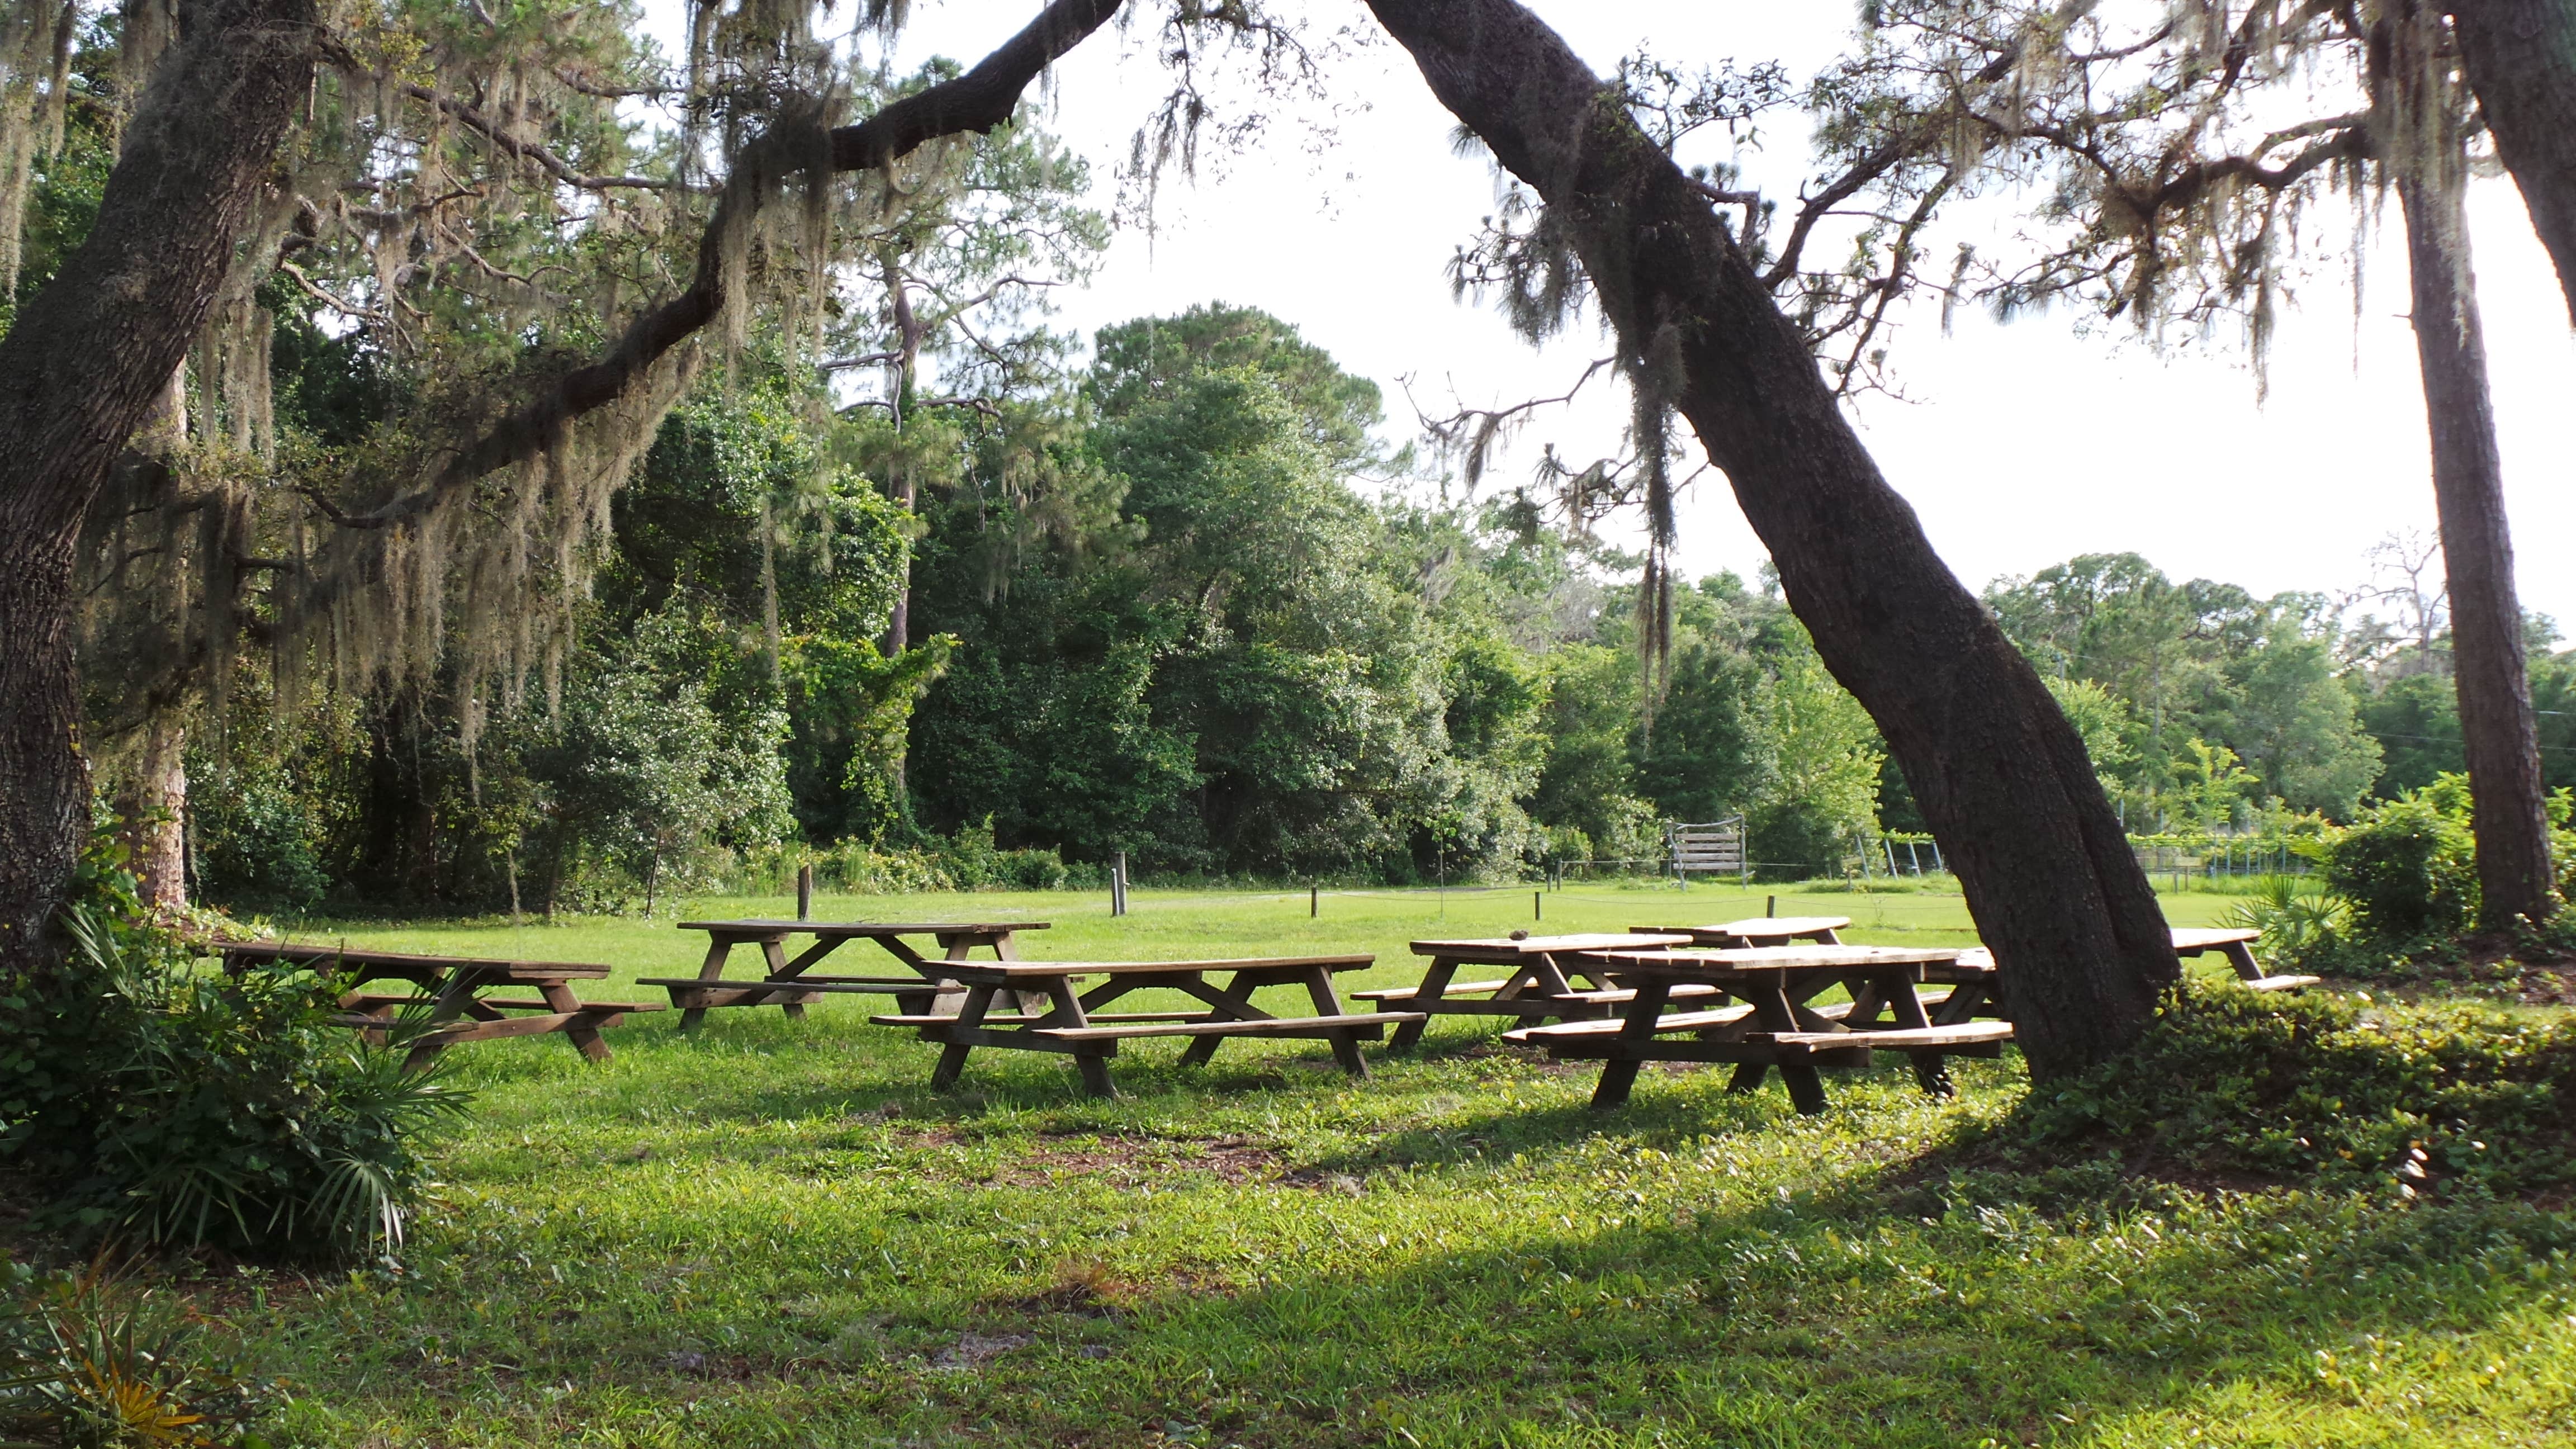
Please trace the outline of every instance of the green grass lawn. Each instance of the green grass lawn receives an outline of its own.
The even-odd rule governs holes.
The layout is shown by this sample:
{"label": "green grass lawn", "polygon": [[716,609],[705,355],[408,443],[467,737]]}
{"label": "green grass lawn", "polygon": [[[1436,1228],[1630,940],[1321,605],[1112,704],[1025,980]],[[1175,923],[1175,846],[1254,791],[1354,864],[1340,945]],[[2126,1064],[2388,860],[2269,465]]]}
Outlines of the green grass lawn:
{"label": "green grass lawn", "polygon": [[[935,1048],[863,1023],[873,999],[834,998],[797,1023],[772,1010],[719,1010],[692,1040],[664,1013],[614,1031],[615,1062],[590,1068],[559,1039],[481,1043],[450,1055],[478,1110],[443,1160],[445,1209],[421,1225],[400,1272],[261,1285],[231,1317],[298,1382],[302,1432],[332,1445],[1797,1445],[2564,1444],[2576,1435],[2576,1217],[2532,1208],[2135,1185],[2085,1163],[2040,1179],[1926,1171],[1925,1154],[1982,1131],[2025,1091],[2017,1061],[1961,1064],[1959,1100],[1923,1098],[1900,1065],[1832,1078],[1833,1111],[1801,1120],[1777,1089],[1731,1097],[1722,1070],[1647,1070],[1628,1109],[1590,1113],[1591,1066],[1554,1067],[1494,1042],[1495,1025],[1450,1019],[1363,1085],[1344,1080],[1319,1042],[1230,1041],[1205,1071],[1178,1069],[1179,1043],[1129,1044],[1112,1067],[1122,1099],[1087,1100],[1060,1059],[981,1051],[956,1093],[926,1090]],[[1762,893],[1582,888],[1547,895],[1537,923],[1528,892],[1323,897],[1140,892],[1124,920],[1087,894],[823,900],[824,917],[1050,920],[1025,954],[1064,958],[1376,951],[1375,985],[1413,980],[1412,937],[1716,920],[1763,911]],[[311,925],[298,938],[614,963],[620,979],[688,971],[701,949],[666,921],[587,920],[556,927],[448,923]],[[1850,914],[1864,942],[1966,940],[1955,895],[1781,893],[1779,914]],[[691,901],[688,915],[782,914],[781,900]],[[2230,898],[2167,896],[2176,923],[2214,921]]]}

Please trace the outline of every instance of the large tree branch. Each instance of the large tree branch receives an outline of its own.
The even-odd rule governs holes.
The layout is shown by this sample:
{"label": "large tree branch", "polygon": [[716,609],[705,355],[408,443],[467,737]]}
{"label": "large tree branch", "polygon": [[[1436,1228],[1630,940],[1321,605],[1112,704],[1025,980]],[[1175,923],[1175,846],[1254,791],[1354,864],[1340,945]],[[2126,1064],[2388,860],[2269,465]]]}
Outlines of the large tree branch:
{"label": "large tree branch", "polygon": [[728,302],[725,243],[736,229],[749,227],[788,177],[807,170],[820,150],[834,173],[884,168],[933,139],[970,132],[988,133],[1009,122],[1026,87],[1048,66],[1114,17],[1122,0],[1055,0],[1034,21],[969,71],[891,103],[866,120],[816,136],[811,128],[786,121],[742,149],[703,237],[689,289],[636,319],[600,359],[565,374],[455,454],[430,483],[364,513],[346,513],[337,520],[348,527],[379,527],[425,513],[443,497],[503,467],[541,455],[558,441],[571,421],[619,400],[661,358],[720,315]]}

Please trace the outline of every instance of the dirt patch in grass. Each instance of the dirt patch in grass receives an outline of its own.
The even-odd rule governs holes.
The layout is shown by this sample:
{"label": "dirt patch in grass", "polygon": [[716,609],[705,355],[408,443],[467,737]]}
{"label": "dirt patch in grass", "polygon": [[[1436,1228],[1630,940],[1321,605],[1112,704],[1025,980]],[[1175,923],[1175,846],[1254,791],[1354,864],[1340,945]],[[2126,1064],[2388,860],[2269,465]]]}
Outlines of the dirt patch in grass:
{"label": "dirt patch in grass", "polygon": [[[992,1181],[1010,1186],[1048,1186],[1071,1176],[1094,1176],[1126,1184],[1176,1174],[1204,1175],[1231,1186],[1272,1181],[1287,1175],[1286,1159],[1277,1151],[1242,1137],[1174,1138],[1125,1133],[1100,1134],[1071,1132],[1039,1135],[1023,1142],[990,1143],[1000,1159],[992,1165]],[[948,1127],[897,1128],[898,1137],[912,1147],[963,1147],[979,1145]]]}

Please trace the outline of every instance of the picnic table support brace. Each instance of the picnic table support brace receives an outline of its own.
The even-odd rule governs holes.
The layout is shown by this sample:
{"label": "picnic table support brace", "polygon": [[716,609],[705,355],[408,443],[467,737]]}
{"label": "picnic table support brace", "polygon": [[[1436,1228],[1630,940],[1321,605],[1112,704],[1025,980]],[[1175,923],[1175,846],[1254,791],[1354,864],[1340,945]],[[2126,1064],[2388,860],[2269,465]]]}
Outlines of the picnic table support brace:
{"label": "picnic table support brace", "polygon": [[[1369,1072],[1356,1036],[1350,1028],[1332,1031],[1330,1039],[1335,1058],[1350,1078],[1361,1081],[1368,1080]],[[1316,1016],[1339,1016],[1344,1014],[1327,971],[1317,967],[1307,973],[1306,983]]]}
{"label": "picnic table support brace", "polygon": [[[1656,1022],[1669,998],[1672,982],[1658,975],[1641,980],[1626,1023],[1618,1037],[1622,1046],[1639,1047],[1653,1040]],[[1595,1110],[1610,1110],[1625,1105],[1642,1062],[1638,1056],[1613,1056],[1605,1060],[1591,1105]]]}
{"label": "picnic table support brace", "polygon": [[[945,1091],[955,1085],[972,1049],[968,1041],[952,1039],[946,1043],[931,1079],[933,1091]],[[967,989],[964,1002],[956,1018],[957,1030],[973,1029],[983,1020],[994,991],[994,987],[979,985]]]}
{"label": "picnic table support brace", "polygon": [[[1439,1000],[1454,977],[1460,963],[1452,959],[1435,958],[1415,996],[1401,1002],[1388,1002],[1395,1009],[1422,1010],[1424,1002]],[[1423,1022],[1406,1023],[1398,1027],[1389,1044],[1389,1051],[1399,1051],[1408,1049],[1419,1043],[1427,1027],[1428,1017],[1427,1013]]]}

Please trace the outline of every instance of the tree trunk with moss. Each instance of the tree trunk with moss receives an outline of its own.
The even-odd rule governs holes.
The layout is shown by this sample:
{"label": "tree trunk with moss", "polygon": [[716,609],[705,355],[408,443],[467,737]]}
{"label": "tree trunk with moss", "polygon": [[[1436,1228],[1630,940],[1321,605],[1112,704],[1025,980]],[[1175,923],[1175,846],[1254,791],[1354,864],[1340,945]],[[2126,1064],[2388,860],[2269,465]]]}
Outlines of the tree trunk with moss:
{"label": "tree trunk with moss", "polygon": [[2001,966],[2004,995],[2035,1077],[2062,1078],[2115,1055],[2143,1034],[2160,993],[2180,975],[2164,918],[2076,734],[2033,669],[1934,552],[1914,512],[1882,477],[1821,379],[1814,358],[1701,195],[1552,30],[1512,0],[1370,0],[1372,10],[1415,59],[1439,99],[1564,221],[1639,385],[1663,387],[1729,480],[1828,667],[1876,719],[1962,884],[1973,916]]}
{"label": "tree trunk with moss", "polygon": [[89,777],[78,744],[80,701],[72,650],[73,570],[79,524],[111,468],[196,338],[293,114],[308,92],[316,55],[317,23],[313,0],[202,0],[181,10],[181,36],[165,55],[126,135],[87,240],[23,309],[0,346],[0,968],[40,967],[50,954],[49,932],[90,825]]}

